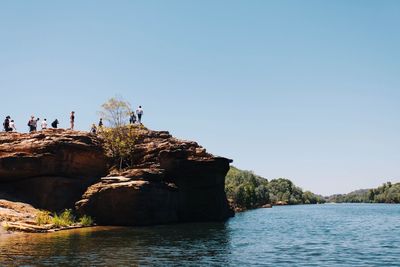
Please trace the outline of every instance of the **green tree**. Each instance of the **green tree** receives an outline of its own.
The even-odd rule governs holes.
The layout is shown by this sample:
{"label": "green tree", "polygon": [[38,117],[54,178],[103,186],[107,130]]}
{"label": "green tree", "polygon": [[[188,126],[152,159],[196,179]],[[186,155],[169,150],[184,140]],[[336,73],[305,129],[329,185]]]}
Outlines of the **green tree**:
{"label": "green tree", "polygon": [[134,157],[135,147],[137,140],[140,136],[140,129],[144,126],[138,125],[128,125],[112,128],[102,127],[98,132],[99,137],[103,139],[103,145],[107,154],[113,161],[114,166],[121,170],[122,169],[127,167],[131,167],[134,163]]}

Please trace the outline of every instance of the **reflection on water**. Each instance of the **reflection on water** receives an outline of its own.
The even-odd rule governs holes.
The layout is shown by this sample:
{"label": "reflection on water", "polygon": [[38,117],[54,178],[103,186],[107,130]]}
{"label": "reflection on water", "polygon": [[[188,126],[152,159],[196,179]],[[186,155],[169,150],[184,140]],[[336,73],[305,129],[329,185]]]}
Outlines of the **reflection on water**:
{"label": "reflection on water", "polygon": [[197,224],[185,224],[150,227],[126,228],[88,228],[69,231],[64,231],[48,234],[21,234],[0,238],[0,263],[7,265],[33,265],[37,264],[48,266],[63,264],[74,266],[102,265],[106,266],[125,265],[164,265],[173,263],[180,264],[192,264],[198,262],[222,265],[227,263],[229,241],[226,226],[222,223],[201,223]]}
{"label": "reflection on water", "polygon": [[239,214],[226,223],[207,223],[128,228],[91,228],[47,234],[0,235],[0,266],[133,266],[137,265],[158,266],[269,266],[400,266],[400,205],[358,204],[345,204],[343,205],[315,205],[276,207],[269,209],[260,209]]}

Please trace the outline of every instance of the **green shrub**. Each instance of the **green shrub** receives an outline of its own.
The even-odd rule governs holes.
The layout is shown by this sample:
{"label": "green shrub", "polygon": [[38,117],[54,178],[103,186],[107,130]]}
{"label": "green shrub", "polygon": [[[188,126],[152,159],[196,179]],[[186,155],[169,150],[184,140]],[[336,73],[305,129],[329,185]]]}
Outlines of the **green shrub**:
{"label": "green shrub", "polygon": [[39,225],[43,225],[52,223],[52,219],[53,219],[50,214],[50,212],[46,211],[39,211],[36,215],[36,223]]}
{"label": "green shrub", "polygon": [[75,222],[75,218],[72,213],[72,210],[70,209],[65,209],[60,215],[56,214],[54,214],[52,222],[53,222],[54,226],[59,227],[65,227],[73,225]]}
{"label": "green shrub", "polygon": [[111,159],[113,161],[113,165],[120,170],[127,167],[131,167],[134,163],[134,159],[135,155],[134,151],[137,141],[141,134],[141,130],[145,127],[141,125],[127,125],[111,128],[103,127],[99,129],[98,134],[104,141],[103,145],[106,153]]}
{"label": "green shrub", "polygon": [[90,216],[85,215],[79,219],[79,224],[82,224],[80,225],[87,227],[85,226],[89,226],[93,225],[94,221],[93,220]]}

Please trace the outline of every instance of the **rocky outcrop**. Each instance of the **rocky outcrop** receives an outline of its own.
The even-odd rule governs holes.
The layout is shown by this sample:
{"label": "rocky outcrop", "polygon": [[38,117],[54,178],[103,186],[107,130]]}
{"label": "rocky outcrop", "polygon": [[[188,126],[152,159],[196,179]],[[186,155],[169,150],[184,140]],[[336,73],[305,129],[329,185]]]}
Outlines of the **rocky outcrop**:
{"label": "rocky outcrop", "polygon": [[177,222],[178,218],[176,208],[178,205],[178,189],[172,184],[139,180],[123,177],[109,177],[101,179],[102,181],[89,187],[82,200],[77,203],[77,209],[83,214],[88,214],[94,217],[98,223],[108,225],[140,225],[163,224]]}
{"label": "rocky outcrop", "polygon": [[37,208],[55,211],[75,207],[78,213],[89,215],[100,225],[145,225],[195,221],[222,221],[234,215],[229,207],[224,190],[225,176],[229,169],[230,159],[213,156],[195,142],[176,139],[165,131],[153,131],[137,126],[137,134],[129,169],[122,171],[109,171],[109,161],[103,148],[101,139],[88,133],[62,130],[47,130],[32,134],[0,133],[0,199],[25,202]]}
{"label": "rocky outcrop", "polygon": [[69,131],[58,129],[49,129],[32,134],[10,133],[0,133],[0,191],[20,201],[32,204],[37,208],[55,211],[59,211],[63,209],[73,207],[75,202],[79,200],[87,187],[108,173],[107,160],[102,146],[98,138],[85,132]]}
{"label": "rocky outcrop", "polygon": [[198,221],[222,221],[234,215],[228,205],[224,189],[225,181],[225,176],[229,169],[230,160],[225,158],[213,156],[195,142],[180,140],[172,137],[168,132],[143,129],[137,132],[137,139],[135,147],[132,168],[123,172],[115,172],[88,188],[82,199],[76,206],[78,211],[83,214],[88,214],[94,217],[98,221],[105,224],[126,225],[143,225],[164,223]]}
{"label": "rocky outcrop", "polygon": [[20,231],[29,232],[45,232],[50,229],[46,226],[41,226],[37,225],[37,214],[39,214],[39,210],[36,209],[30,205],[25,203],[15,202],[0,199],[0,226],[7,230],[12,231],[16,230]]}
{"label": "rocky outcrop", "polygon": [[31,177],[47,177],[51,176],[66,177],[80,179],[96,176],[101,176],[107,173],[106,159],[101,145],[98,139],[94,136],[84,132],[71,131],[67,131],[60,129],[50,129],[38,132],[31,134],[9,133],[0,133],[0,182],[9,181],[14,181]]}

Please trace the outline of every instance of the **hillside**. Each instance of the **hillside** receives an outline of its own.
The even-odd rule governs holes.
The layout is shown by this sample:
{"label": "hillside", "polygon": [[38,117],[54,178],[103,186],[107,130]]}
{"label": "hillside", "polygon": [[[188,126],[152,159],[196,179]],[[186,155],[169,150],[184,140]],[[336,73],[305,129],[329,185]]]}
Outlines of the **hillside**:
{"label": "hillside", "polygon": [[283,178],[268,180],[249,171],[241,170],[235,167],[231,167],[226,177],[226,183],[225,188],[228,199],[236,211],[257,208],[267,204],[278,205],[287,204],[291,205],[298,204],[309,204],[324,203],[325,199],[321,196],[315,194],[309,191],[304,191],[300,188],[296,186],[289,180]]}
{"label": "hillside", "polygon": [[372,189],[362,189],[351,192],[347,194],[338,194],[327,197],[327,202],[342,203],[400,203],[400,183],[393,184],[390,182],[386,182],[382,186]]}

